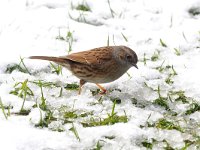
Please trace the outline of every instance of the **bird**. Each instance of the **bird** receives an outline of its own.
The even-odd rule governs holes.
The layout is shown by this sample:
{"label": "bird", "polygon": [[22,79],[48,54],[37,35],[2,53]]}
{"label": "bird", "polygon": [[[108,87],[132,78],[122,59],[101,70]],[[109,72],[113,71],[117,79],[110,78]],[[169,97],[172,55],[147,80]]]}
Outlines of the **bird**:
{"label": "bird", "polygon": [[99,84],[103,83],[107,83],[112,82],[116,80],[122,76],[123,74],[127,72],[129,68],[134,67],[138,69],[137,65],[138,59],[137,54],[130,48],[126,46],[120,45],[122,46],[107,46],[95,48],[88,50],[75,53],[72,53],[68,55],[55,57],[51,56],[30,56],[29,59],[37,59],[51,61],[60,65],[66,68],[70,71],[71,71],[73,75],[80,79],[79,90],[79,95],[81,94],[82,86],[86,83],[95,83],[101,90],[101,94],[105,94],[107,90],[102,86]]}

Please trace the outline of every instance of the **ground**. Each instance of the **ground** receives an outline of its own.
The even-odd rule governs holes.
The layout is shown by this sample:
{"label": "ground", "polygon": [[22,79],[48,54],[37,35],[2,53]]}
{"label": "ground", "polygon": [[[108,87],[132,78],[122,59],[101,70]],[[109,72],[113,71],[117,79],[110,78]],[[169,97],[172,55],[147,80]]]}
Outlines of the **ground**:
{"label": "ground", "polygon": [[[0,47],[1,51],[0,60],[0,133],[1,148],[9,150],[20,150],[41,149],[45,150],[92,149],[98,150],[117,149],[179,149],[183,150],[190,149],[200,149],[200,74],[200,2],[196,0],[98,0],[56,0],[5,0],[0,2]],[[78,95],[78,79],[67,70],[55,64],[45,61],[28,59],[28,56],[36,55],[59,56],[107,45],[125,45],[131,48],[137,53],[139,60],[138,65],[139,69],[131,68],[117,81],[103,85],[108,91],[106,95],[99,94],[99,90],[94,84],[88,83],[83,87],[82,95]]]}

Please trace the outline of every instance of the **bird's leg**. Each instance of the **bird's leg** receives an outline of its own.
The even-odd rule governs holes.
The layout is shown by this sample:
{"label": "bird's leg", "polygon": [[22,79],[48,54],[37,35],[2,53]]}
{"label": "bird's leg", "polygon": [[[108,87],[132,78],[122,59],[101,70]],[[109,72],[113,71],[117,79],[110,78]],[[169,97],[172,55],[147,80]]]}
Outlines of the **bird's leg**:
{"label": "bird's leg", "polygon": [[87,82],[85,80],[81,79],[80,82],[79,86],[79,90],[78,94],[80,95],[81,94],[82,86]]}
{"label": "bird's leg", "polygon": [[96,85],[100,88],[102,92],[99,94],[105,94],[107,90],[103,87],[100,85],[96,83]]}

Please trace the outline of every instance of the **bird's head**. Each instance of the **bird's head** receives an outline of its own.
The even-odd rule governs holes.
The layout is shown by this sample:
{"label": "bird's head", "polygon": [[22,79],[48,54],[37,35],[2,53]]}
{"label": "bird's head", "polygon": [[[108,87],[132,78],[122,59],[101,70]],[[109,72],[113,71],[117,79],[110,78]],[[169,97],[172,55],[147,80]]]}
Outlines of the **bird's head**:
{"label": "bird's head", "polygon": [[138,69],[137,65],[138,59],[137,55],[133,50],[128,47],[124,46],[115,46],[114,51],[114,55],[117,59],[116,60],[121,64],[125,64],[129,67],[132,67],[133,66],[137,68]]}

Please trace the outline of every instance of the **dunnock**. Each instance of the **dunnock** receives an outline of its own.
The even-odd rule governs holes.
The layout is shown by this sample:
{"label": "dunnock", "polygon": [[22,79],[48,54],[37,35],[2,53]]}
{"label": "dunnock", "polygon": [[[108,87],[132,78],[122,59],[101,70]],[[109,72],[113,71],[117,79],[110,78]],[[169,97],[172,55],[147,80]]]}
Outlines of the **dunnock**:
{"label": "dunnock", "polygon": [[102,93],[106,93],[106,89],[99,85],[98,83],[106,83],[111,82],[117,79],[123,75],[129,68],[133,66],[137,68],[138,68],[136,64],[137,64],[138,58],[135,52],[131,49],[125,46],[108,46],[104,47],[101,47],[86,51],[75,53],[69,54],[71,55],[57,57],[41,56],[32,56],[28,58],[33,59],[39,59],[52,61],[65,67],[69,70],[77,77],[80,79],[80,83],[79,94],[81,93],[81,89],[83,85],[87,82],[95,83],[102,91]]}

